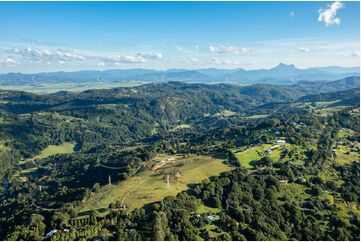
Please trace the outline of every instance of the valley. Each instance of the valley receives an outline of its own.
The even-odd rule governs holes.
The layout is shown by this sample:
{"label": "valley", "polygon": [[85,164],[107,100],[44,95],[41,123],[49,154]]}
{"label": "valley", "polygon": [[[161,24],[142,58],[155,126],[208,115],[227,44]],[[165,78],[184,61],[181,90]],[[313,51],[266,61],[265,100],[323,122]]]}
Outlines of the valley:
{"label": "valley", "polygon": [[[58,230],[50,238],[56,240],[93,240],[101,238],[119,240],[160,239],[175,240],[249,240],[326,239],[330,237],[354,239],[358,231],[359,167],[359,78],[348,78],[324,84],[313,83],[288,86],[254,85],[247,86],[191,84],[172,82],[102,90],[90,90],[77,94],[68,92],[46,95],[1,90],[0,95],[0,130],[2,139],[0,148],[2,188],[0,205],[2,212],[0,235],[8,240],[33,239],[44,239],[47,231]],[[35,218],[39,219],[42,230],[34,229]],[[152,233],[155,228],[165,233],[164,238]],[[260,222],[266,215],[272,221],[266,225]],[[168,226],[159,228],[159,221]],[[283,225],[295,227],[289,231]],[[33,218],[24,223],[23,217]],[[317,227],[318,233],[308,232]]]}
{"label": "valley", "polygon": [[89,1],[54,1],[0,1],[0,24],[2,32],[0,39],[0,241],[360,241],[360,141],[360,1],[184,1]]}

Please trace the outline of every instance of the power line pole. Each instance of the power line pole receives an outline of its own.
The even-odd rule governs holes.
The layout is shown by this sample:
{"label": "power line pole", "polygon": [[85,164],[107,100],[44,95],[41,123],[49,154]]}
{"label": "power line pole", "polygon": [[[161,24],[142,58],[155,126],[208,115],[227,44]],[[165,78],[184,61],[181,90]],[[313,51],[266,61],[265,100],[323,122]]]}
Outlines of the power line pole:
{"label": "power line pole", "polygon": [[167,188],[171,187],[170,186],[170,177],[168,173],[167,178]]}

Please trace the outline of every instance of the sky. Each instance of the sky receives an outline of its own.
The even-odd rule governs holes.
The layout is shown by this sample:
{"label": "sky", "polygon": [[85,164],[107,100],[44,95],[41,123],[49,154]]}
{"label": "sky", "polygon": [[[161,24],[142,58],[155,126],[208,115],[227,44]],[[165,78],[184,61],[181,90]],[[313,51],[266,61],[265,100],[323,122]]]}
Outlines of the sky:
{"label": "sky", "polygon": [[256,69],[273,67],[279,63],[294,64],[300,68],[327,66],[360,66],[360,2],[322,2],[0,2],[0,73],[13,72],[33,73],[37,72],[142,68],[153,69],[161,69],[232,68]]}

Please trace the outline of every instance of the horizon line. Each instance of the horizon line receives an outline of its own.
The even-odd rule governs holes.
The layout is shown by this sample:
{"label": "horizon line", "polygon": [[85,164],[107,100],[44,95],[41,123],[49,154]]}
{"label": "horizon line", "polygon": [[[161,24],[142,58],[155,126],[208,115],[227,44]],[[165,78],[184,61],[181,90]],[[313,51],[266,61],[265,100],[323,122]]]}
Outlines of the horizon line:
{"label": "horizon line", "polygon": [[240,69],[245,71],[264,70],[270,70],[280,65],[294,66],[296,68],[300,70],[314,69],[321,68],[333,67],[344,68],[359,68],[360,70],[361,65],[357,66],[345,66],[335,65],[317,66],[304,68],[300,68],[298,67],[294,64],[287,64],[283,62],[280,62],[280,63],[271,67],[265,68],[267,67],[252,69],[246,69],[242,67],[232,68],[219,68],[215,67],[195,68],[168,68],[164,69],[144,68],[113,68],[100,70],[94,69],[82,69],[70,71],[60,70],[53,71],[25,72],[20,72],[22,71],[16,72],[17,71],[11,72],[0,72],[0,75],[11,74],[11,73],[16,74],[31,74],[52,73],[60,72],[69,73],[79,72],[94,71],[101,72],[119,70],[142,70],[157,71],[161,71],[165,72],[171,70],[181,70],[190,71],[205,70],[209,69],[224,70],[240,70]]}

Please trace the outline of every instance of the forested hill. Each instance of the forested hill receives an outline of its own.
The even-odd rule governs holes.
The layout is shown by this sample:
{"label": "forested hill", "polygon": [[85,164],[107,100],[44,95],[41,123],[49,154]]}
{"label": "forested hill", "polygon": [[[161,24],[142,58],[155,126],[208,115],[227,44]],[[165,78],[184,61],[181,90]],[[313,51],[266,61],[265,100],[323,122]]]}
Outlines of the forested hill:
{"label": "forested hill", "polygon": [[319,93],[334,92],[346,90],[354,88],[359,88],[360,86],[360,77],[358,76],[352,76],[338,80],[329,82],[312,82],[306,81],[297,83],[294,87],[301,91],[313,93]]}
{"label": "forested hill", "polygon": [[0,99],[8,103],[2,104],[2,108],[11,112],[25,113],[47,109],[60,110],[69,109],[76,109],[90,105],[107,104],[121,104],[150,109],[157,107],[162,111],[168,110],[175,111],[175,109],[190,106],[202,108],[204,112],[218,111],[219,108],[234,111],[246,110],[262,104],[273,102],[286,102],[293,101],[305,95],[346,90],[359,87],[360,77],[349,77],[340,80],[327,83],[321,82],[304,82],[289,86],[258,84],[247,86],[241,86],[225,84],[216,84],[212,85],[202,84],[188,84],[180,82],[173,82],[153,84],[149,84],[136,87],[128,87],[108,89],[96,89],[85,91],[80,93],[62,92],[46,95],[37,95],[25,92],[0,90]]}
{"label": "forested hill", "polygon": [[360,91],[359,87],[354,89],[352,89],[343,91],[327,93],[314,94],[301,97],[299,100],[301,102],[314,102],[327,101],[331,101],[347,99],[359,99]]}

